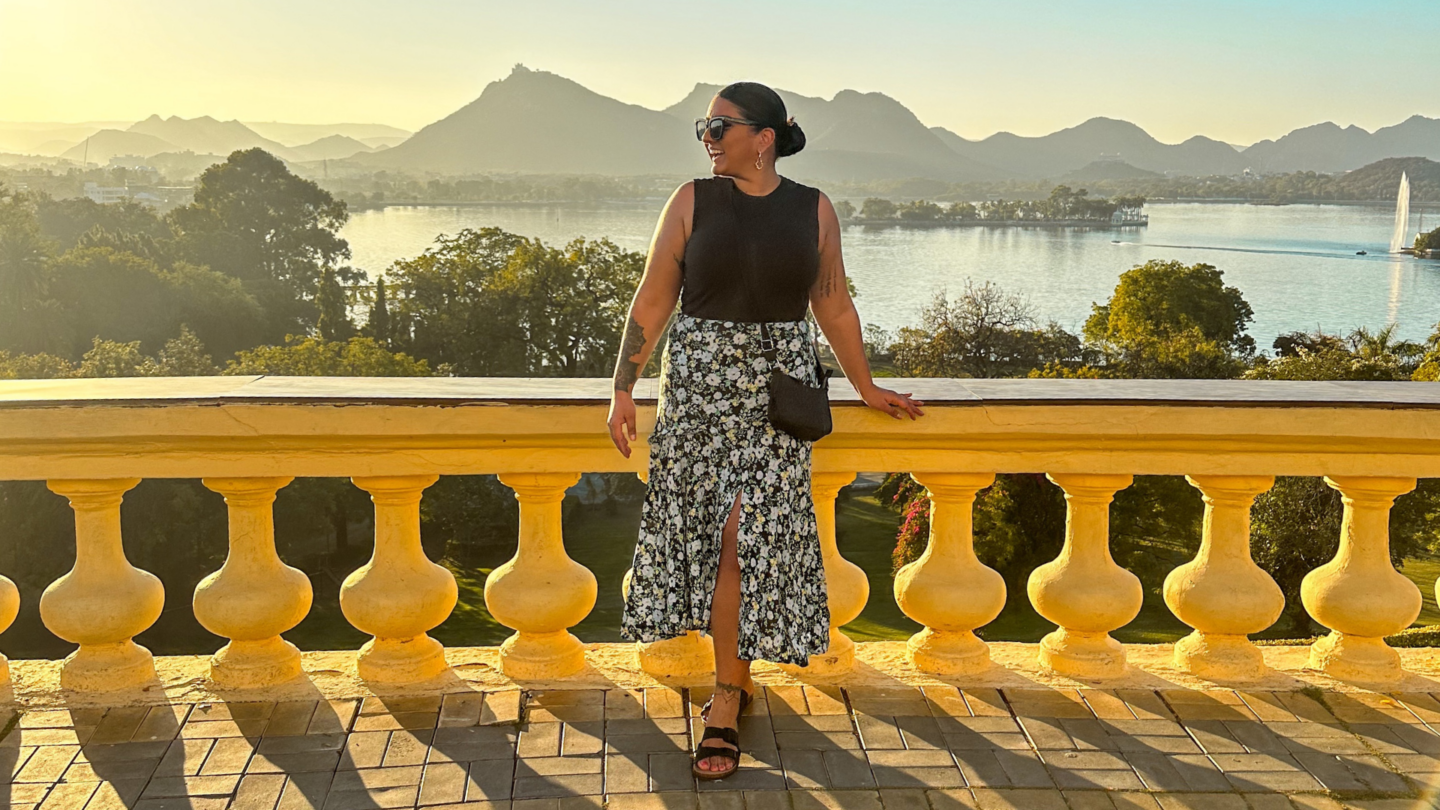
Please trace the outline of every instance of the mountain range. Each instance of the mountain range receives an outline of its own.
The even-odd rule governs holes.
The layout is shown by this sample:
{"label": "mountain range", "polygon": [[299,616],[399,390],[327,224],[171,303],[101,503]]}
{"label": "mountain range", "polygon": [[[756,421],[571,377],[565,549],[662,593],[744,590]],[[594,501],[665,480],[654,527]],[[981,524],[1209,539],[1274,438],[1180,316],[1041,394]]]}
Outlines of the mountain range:
{"label": "mountain range", "polygon": [[154,115],[138,123],[98,122],[74,124],[0,122],[0,152],[47,156],[103,164],[114,156],[129,155],[147,157],[166,152],[190,151],[199,154],[223,156],[238,148],[263,147],[285,159],[299,161],[346,158],[358,153],[387,148],[407,139],[410,132],[383,124],[342,124],[318,125],[259,122],[219,121],[208,116],[190,119]]}
{"label": "mountain range", "polygon": [[[1134,123],[1101,117],[1037,138],[1003,132],[972,141],[941,127],[927,127],[906,106],[884,94],[842,90],[829,100],[777,90],[807,135],[807,147],[783,165],[787,175],[806,180],[862,182],[920,177],[949,181],[1062,178],[1070,175],[1134,177],[1149,173],[1192,176],[1307,170],[1329,173],[1344,172],[1386,157],[1440,157],[1440,120],[1418,116],[1371,134],[1360,128],[1321,124],[1243,149],[1199,135],[1178,144],[1163,144]],[[508,78],[490,83],[476,100],[384,153],[356,155],[357,163],[378,167],[450,173],[522,172],[627,175],[703,175],[709,171],[703,152],[693,141],[692,121],[703,114],[719,85],[699,84],[684,98],[659,112],[600,95],[567,78],[517,65]]]}
{"label": "mountain range", "polygon": [[[603,96],[567,78],[517,65],[510,75],[487,85],[476,100],[413,134],[378,124],[311,125],[151,117],[128,126],[0,124],[0,152],[27,152],[24,146],[68,159],[104,163],[112,156],[184,151],[222,156],[235,149],[259,146],[288,161],[346,160],[357,167],[451,174],[507,173],[704,176],[710,167],[693,133],[693,119],[703,115],[719,85],[698,83],[688,95],[661,111]],[[866,182],[923,178],[951,182],[1020,179],[1115,179],[1162,175],[1202,176],[1309,171],[1339,174],[1389,157],[1421,157],[1440,161],[1440,120],[1418,116],[1374,132],[1325,122],[1241,148],[1199,135],[1177,144],[1164,144],[1133,123],[1101,116],[1038,138],[1003,132],[972,141],[942,127],[925,125],[909,108],[883,93],[842,90],[828,100],[777,90],[807,135],[807,148],[782,164],[785,175],[808,181]]]}

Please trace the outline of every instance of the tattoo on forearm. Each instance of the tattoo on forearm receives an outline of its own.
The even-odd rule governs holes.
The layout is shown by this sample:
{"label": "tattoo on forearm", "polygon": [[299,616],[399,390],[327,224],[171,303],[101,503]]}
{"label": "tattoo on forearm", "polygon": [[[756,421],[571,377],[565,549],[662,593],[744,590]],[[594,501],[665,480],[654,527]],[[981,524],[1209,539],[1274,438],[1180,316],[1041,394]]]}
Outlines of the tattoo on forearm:
{"label": "tattoo on forearm", "polygon": [[821,293],[821,297],[827,297],[835,291],[836,287],[836,278],[839,274],[832,268],[827,268],[823,274]]}
{"label": "tattoo on forearm", "polygon": [[646,342],[643,326],[637,322],[632,313],[629,318],[622,340],[622,344],[614,375],[614,390],[630,392],[637,380],[640,371],[638,358]]}

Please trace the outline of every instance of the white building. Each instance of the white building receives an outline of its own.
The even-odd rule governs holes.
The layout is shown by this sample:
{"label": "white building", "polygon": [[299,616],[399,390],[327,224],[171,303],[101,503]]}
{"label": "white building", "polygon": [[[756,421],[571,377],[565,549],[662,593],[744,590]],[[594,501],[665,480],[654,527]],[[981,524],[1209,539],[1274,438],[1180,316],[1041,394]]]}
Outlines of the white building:
{"label": "white building", "polygon": [[129,189],[122,187],[103,187],[93,182],[85,182],[84,187],[84,194],[93,201],[102,204],[112,204],[120,202],[130,197]]}

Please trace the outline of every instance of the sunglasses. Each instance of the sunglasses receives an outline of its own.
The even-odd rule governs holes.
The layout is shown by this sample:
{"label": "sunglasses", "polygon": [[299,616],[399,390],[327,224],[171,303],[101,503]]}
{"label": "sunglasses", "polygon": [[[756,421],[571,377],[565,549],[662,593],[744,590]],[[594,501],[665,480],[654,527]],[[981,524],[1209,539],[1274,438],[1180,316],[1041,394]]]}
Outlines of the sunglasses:
{"label": "sunglasses", "polygon": [[717,141],[721,140],[729,126],[740,124],[752,126],[760,126],[759,122],[725,116],[715,116],[707,118],[697,118],[695,122],[696,138],[703,141],[704,135],[708,132],[712,140]]}

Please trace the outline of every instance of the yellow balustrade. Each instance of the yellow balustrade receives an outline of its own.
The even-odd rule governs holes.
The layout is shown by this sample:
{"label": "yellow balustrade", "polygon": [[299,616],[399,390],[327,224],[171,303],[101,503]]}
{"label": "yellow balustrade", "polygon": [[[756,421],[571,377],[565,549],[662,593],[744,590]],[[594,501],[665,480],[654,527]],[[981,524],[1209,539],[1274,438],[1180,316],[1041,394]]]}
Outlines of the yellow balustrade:
{"label": "yellow balustrade", "polygon": [[1309,573],[1302,582],[1301,599],[1313,619],[1333,631],[1312,645],[1309,665],[1341,679],[1374,682],[1394,682],[1403,676],[1398,653],[1387,645],[1383,638],[1406,628],[1417,619],[1423,602],[1418,587],[1394,569],[1389,552],[1389,513],[1395,499],[1416,487],[1416,478],[1392,477],[1329,476],[1324,481],[1341,493],[1344,506],[1339,546],[1334,559]]}
{"label": "yellow balustrade", "polygon": [[[484,596],[493,616],[515,632],[500,649],[505,672],[518,679],[562,678],[585,667],[585,646],[570,631],[595,606],[596,577],[565,554],[560,518],[563,495],[583,471],[645,475],[657,388],[654,379],[636,384],[639,441],[629,459],[616,452],[604,427],[612,383],[599,379],[337,379],[252,376],[172,379],[0,380],[0,479],[43,481],[72,502],[77,534],[75,567],[41,597],[41,620],[57,635],[80,646],[61,668],[61,684],[73,690],[125,689],[154,683],[152,656],[132,640],[159,617],[164,597],[160,582],[125,559],[119,521],[122,496],[143,478],[200,479],[227,498],[233,540],[225,565],[195,590],[198,621],[230,640],[211,669],[215,684],[231,688],[283,680],[295,673],[295,651],[280,636],[305,614],[306,586],[274,553],[271,509],[274,492],[291,477],[351,477],[375,502],[376,540],[373,559],[345,581],[340,606],[352,624],[374,637],[357,653],[357,672],[371,682],[404,683],[432,678],[446,671],[445,649],[426,634],[447,618],[457,599],[454,577],[425,557],[419,535],[420,495],[440,475],[500,475],[521,504],[517,554],[488,577]],[[1346,504],[1337,556],[1304,579],[1303,604],[1331,633],[1311,648],[1311,664],[1348,681],[1391,682],[1402,675],[1398,656],[1382,639],[1413,622],[1420,593],[1389,563],[1387,523],[1391,504],[1420,478],[1440,477],[1440,388],[1426,385],[1249,381],[975,380],[917,379],[894,381],[928,403],[924,419],[892,420],[843,391],[834,395],[834,432],[814,445],[812,480],[832,617],[831,650],[797,673],[807,678],[845,672],[855,656],[839,628],[865,606],[867,584],[856,567],[839,557],[834,540],[834,497],[857,471],[908,471],[927,488],[934,512],[927,555],[897,575],[896,601],[925,627],[908,645],[914,666],[937,674],[962,676],[986,666],[986,647],[974,634],[1003,604],[1004,584],[974,558],[971,515],[975,493],[999,473],[1044,471],[1066,491],[1067,529],[1061,554],[1031,574],[1027,591],[1038,612],[1058,627],[1037,646],[1040,664],[1054,673],[1092,681],[1124,674],[1127,654],[1110,634],[1134,618],[1142,603],[1140,582],[1109,555],[1108,512],[1113,495],[1139,475],[1187,475],[1208,502],[1200,553],[1167,577],[1166,602],[1195,632],[1175,645],[1175,666],[1203,678],[1236,682],[1265,674],[1259,651],[1245,638],[1269,625],[1282,605],[1274,585],[1249,558],[1247,509],[1275,476],[1327,476]],[[711,640],[699,633],[636,647],[642,668],[653,674],[691,676],[713,669]],[[18,593],[0,577],[0,630],[14,620]]]}
{"label": "yellow balustrade", "polygon": [[312,587],[306,574],[281,562],[275,547],[273,505],[277,491],[294,480],[289,477],[261,478],[205,478],[201,483],[223,496],[228,509],[229,553],[221,569],[204,578],[196,587],[194,599],[195,618],[209,631],[230,640],[212,659],[210,677],[217,686],[235,689],[258,688],[283,682],[302,675],[299,649],[279,636],[302,622],[312,605]]}
{"label": "yellow balustrade", "polygon": [[353,484],[369,493],[375,508],[374,552],[369,562],[346,578],[339,593],[342,611],[351,624],[374,637],[357,654],[357,672],[363,679],[380,683],[403,683],[423,681],[439,676],[448,669],[443,645],[426,634],[446,620],[457,602],[458,588],[451,572],[427,559],[421,545],[419,507],[423,491],[439,478],[433,475],[353,477]]}
{"label": "yellow balustrade", "polygon": [[138,688],[155,681],[156,675],[150,651],[134,642],[133,637],[151,626],[160,617],[164,604],[164,589],[158,577],[131,566],[123,550],[119,509],[125,493],[139,484],[140,478],[120,479],[59,479],[46,482],[50,490],[67,498],[75,514],[76,538],[76,561],[71,571],[47,587],[40,600],[40,613],[45,626],[57,636],[80,647],[65,660],[61,673],[61,686],[70,690],[102,691]]}
{"label": "yellow balustrade", "polygon": [[516,631],[500,648],[503,671],[512,678],[526,680],[562,678],[584,669],[584,645],[568,630],[591,612],[597,597],[597,582],[592,572],[570,558],[565,552],[561,522],[563,494],[581,478],[578,472],[551,473],[500,473],[500,482],[513,489],[520,506],[519,539],[515,556],[492,572],[485,583],[485,602],[497,622]]}
{"label": "yellow balustrade", "polygon": [[1268,670],[1260,650],[1247,637],[1271,626],[1284,610],[1284,596],[1275,581],[1252,561],[1250,546],[1250,509],[1256,497],[1273,486],[1274,476],[1187,476],[1187,480],[1202,492],[1205,505],[1201,544],[1195,559],[1173,570],[1164,581],[1164,597],[1172,612],[1196,631],[1175,643],[1174,662],[1179,669],[1210,680],[1247,681],[1263,678]]}
{"label": "yellow balustrade", "polygon": [[923,556],[897,571],[894,584],[895,597],[903,613],[926,627],[908,640],[910,659],[919,670],[945,676],[977,674],[991,666],[988,646],[976,636],[974,630],[994,620],[1005,607],[1006,587],[1001,574],[981,563],[974,552],[972,520],[975,495],[995,481],[994,473],[916,473],[911,476],[926,489],[931,505],[929,540]]}
{"label": "yellow balustrade", "polygon": [[1028,595],[1039,614],[1059,627],[1040,641],[1039,658],[1041,666],[1056,673],[1079,678],[1100,679],[1120,676],[1126,671],[1126,655],[1123,646],[1108,635],[1136,618],[1143,604],[1143,589],[1137,576],[1115,564],[1109,549],[1109,507],[1115,493],[1133,483],[1130,475],[1096,474],[1051,474],[1047,476],[1064,490],[1067,509],[1064,547],[1056,559],[1035,569],[1028,581]]}
{"label": "yellow balustrade", "polygon": [[855,479],[856,472],[830,472],[816,471],[811,473],[811,489],[826,579],[827,601],[830,616],[829,647],[824,654],[811,656],[806,666],[782,665],[788,671],[810,677],[834,677],[850,672],[854,666],[855,643],[838,628],[858,618],[869,598],[869,580],[863,569],[841,556],[837,544],[835,521],[835,504],[839,491]]}
{"label": "yellow balustrade", "polygon": [[[698,631],[690,631],[678,637],[651,642],[636,642],[637,661],[641,670],[656,677],[687,677],[714,671],[715,665],[713,638]],[[634,571],[629,568],[622,579],[622,593],[627,600]],[[639,478],[648,483],[648,469],[636,472]]]}
{"label": "yellow balustrade", "polygon": [[[6,577],[0,576],[0,633],[9,628],[18,615],[20,604],[20,597],[18,589],[14,582]],[[10,678],[10,671],[8,658],[0,653],[0,687],[9,682]]]}

